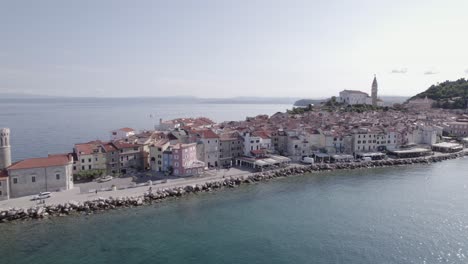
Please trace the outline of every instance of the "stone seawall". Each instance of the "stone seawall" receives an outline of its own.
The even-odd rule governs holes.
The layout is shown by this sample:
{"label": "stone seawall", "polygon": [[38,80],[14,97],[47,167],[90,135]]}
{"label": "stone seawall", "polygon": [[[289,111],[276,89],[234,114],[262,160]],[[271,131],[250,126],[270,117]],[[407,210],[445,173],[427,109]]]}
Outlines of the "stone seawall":
{"label": "stone seawall", "polygon": [[178,197],[192,193],[216,191],[225,188],[233,188],[243,184],[249,184],[264,181],[275,178],[306,174],[310,173],[324,171],[345,170],[397,166],[416,164],[427,164],[462,157],[465,153],[455,153],[441,156],[435,156],[407,159],[373,161],[353,163],[317,164],[301,167],[293,167],[265,172],[261,172],[245,176],[226,178],[215,181],[209,181],[203,184],[191,185],[159,190],[139,196],[133,197],[107,198],[103,198],[82,202],[75,202],[71,201],[63,204],[32,207],[28,209],[12,209],[0,211],[0,222],[8,222],[18,220],[39,219],[56,216],[62,216],[76,214],[93,214],[91,213],[112,209],[141,206],[147,204],[159,202],[171,197]]}

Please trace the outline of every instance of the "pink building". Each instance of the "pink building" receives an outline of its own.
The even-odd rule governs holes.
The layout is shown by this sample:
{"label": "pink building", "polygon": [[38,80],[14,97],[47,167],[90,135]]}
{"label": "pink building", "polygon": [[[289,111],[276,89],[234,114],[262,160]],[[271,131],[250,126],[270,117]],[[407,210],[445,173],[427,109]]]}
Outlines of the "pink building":
{"label": "pink building", "polygon": [[182,144],[178,143],[172,147],[172,157],[171,161],[173,169],[173,175],[180,176],[189,176],[202,174],[205,166],[204,162],[198,160],[197,157],[196,147],[197,143],[186,144]]}

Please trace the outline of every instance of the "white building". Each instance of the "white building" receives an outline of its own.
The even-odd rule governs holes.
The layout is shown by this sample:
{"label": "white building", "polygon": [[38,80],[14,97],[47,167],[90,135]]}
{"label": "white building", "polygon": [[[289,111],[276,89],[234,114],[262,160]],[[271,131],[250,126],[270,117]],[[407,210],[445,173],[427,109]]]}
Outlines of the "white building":
{"label": "white building", "polygon": [[112,141],[124,139],[129,137],[135,135],[135,130],[131,128],[125,127],[126,128],[122,128],[115,130],[111,131],[111,135],[110,138]]}
{"label": "white building", "polygon": [[56,155],[50,155],[45,158],[35,158],[23,160],[15,163],[6,169],[7,170],[9,181],[9,197],[13,198],[18,197],[38,194],[40,192],[52,192],[66,190],[73,188],[73,169],[72,171],[73,160],[72,156],[68,154],[60,154]]}
{"label": "white building", "polygon": [[376,77],[374,75],[374,77],[371,88],[372,95],[370,97],[367,93],[357,90],[345,90],[341,91],[338,98],[338,102],[343,103],[350,105],[362,104],[363,105],[383,106],[383,101],[379,99],[378,98],[378,86]]}
{"label": "white building", "polygon": [[440,127],[436,126],[429,126],[420,124],[412,131],[406,135],[406,142],[408,142],[408,144],[419,144],[432,145],[436,143],[437,143],[438,136],[442,136],[442,131],[444,130]]}
{"label": "white building", "polygon": [[253,135],[249,132],[244,132],[242,136],[244,140],[244,155],[247,156],[251,156],[251,151],[258,150],[262,149],[262,138],[259,136],[255,136]]}
{"label": "white building", "polygon": [[353,133],[353,144],[352,149],[353,153],[375,152],[385,150],[392,150],[396,149],[397,143],[397,134],[393,131],[385,131],[378,129],[372,129],[364,128],[358,130]]}
{"label": "white building", "polygon": [[339,93],[338,102],[343,103],[350,105],[363,104],[367,104],[371,105],[372,103],[372,98],[366,93],[361,91],[355,90],[344,90]]}

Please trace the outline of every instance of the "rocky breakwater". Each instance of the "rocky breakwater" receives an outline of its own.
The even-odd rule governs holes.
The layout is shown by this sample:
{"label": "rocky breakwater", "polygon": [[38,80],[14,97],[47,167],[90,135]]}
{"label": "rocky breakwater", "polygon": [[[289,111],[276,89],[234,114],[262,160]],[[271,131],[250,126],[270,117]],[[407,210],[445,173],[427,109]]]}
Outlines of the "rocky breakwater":
{"label": "rocky breakwater", "polygon": [[76,202],[72,201],[62,204],[56,205],[38,206],[27,209],[11,209],[0,211],[0,222],[8,222],[18,220],[37,219],[74,214],[92,214],[96,212],[120,208],[136,207],[161,201],[173,197],[179,197],[194,193],[215,191],[225,188],[234,188],[243,184],[250,184],[276,178],[307,174],[324,171],[343,170],[396,166],[415,164],[428,164],[445,160],[458,158],[464,155],[463,153],[457,153],[441,156],[435,156],[407,159],[391,159],[385,160],[354,163],[314,164],[309,166],[291,167],[243,176],[226,178],[214,181],[209,181],[205,183],[157,190],[152,192],[146,192],[144,195],[132,197],[106,198],[99,198],[94,200],[82,202]]}

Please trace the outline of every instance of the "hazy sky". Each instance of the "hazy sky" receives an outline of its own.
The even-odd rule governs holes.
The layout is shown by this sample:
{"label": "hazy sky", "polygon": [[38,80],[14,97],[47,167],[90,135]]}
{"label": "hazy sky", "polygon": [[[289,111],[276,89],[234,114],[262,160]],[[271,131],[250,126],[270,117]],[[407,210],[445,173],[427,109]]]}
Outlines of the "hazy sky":
{"label": "hazy sky", "polygon": [[434,83],[468,76],[468,0],[462,0],[363,0],[291,1],[257,0],[123,1],[113,0],[47,1],[0,0],[0,92],[77,96],[151,96],[188,95],[205,97],[255,96],[325,97],[336,95],[342,89],[358,89],[369,92],[374,72],[379,80],[379,93],[387,95],[411,95],[424,90]]}

